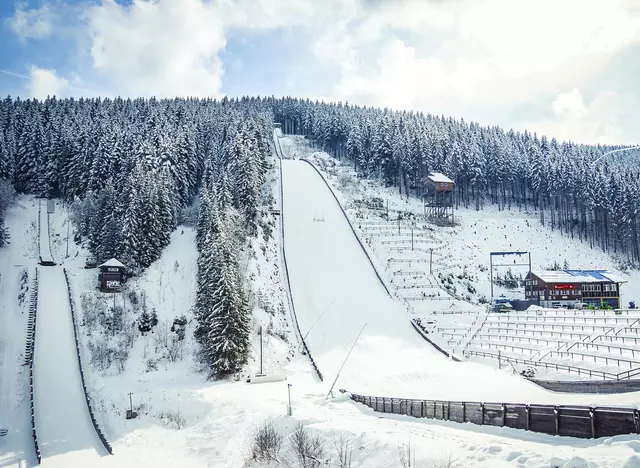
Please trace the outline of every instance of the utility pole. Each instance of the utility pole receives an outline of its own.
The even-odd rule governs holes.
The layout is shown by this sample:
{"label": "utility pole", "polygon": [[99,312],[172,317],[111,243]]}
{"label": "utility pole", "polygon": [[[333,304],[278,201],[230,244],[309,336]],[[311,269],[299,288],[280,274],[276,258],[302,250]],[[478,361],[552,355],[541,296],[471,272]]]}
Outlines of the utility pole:
{"label": "utility pole", "polygon": [[66,258],[70,257],[69,256],[69,238],[70,224],[68,216],[66,221],[67,225],[67,229],[66,246]]}
{"label": "utility pole", "polygon": [[432,267],[433,249],[434,248],[430,248],[430,260],[429,264],[430,270],[430,274],[433,274]]}
{"label": "utility pole", "polygon": [[351,348],[348,353],[339,370],[326,397],[327,400],[329,396],[329,395],[334,396],[332,392],[335,385],[344,366],[362,333],[367,324],[368,323],[365,323],[359,333]]}
{"label": "utility pole", "polygon": [[411,249],[413,252],[414,248],[414,224],[412,221],[411,226]]}
{"label": "utility pole", "polygon": [[258,333],[260,337],[260,370],[259,374],[260,376],[264,375],[263,372],[263,329],[260,325]]}

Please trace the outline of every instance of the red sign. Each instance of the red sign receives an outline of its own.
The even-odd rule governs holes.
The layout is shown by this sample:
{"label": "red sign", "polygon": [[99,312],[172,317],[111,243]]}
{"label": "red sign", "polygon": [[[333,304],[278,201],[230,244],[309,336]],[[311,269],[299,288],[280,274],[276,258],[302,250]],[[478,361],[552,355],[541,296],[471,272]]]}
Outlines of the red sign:
{"label": "red sign", "polygon": [[575,289],[575,285],[573,284],[555,284],[554,286],[553,284],[553,289]]}

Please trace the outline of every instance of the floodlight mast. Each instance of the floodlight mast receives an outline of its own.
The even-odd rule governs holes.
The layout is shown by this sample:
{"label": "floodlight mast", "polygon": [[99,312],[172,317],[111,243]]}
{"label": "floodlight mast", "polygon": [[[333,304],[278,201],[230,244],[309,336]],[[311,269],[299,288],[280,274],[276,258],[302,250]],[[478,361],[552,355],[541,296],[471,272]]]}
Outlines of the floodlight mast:
{"label": "floodlight mast", "polygon": [[[490,303],[493,304],[494,298],[493,275],[493,268],[500,266],[512,266],[512,265],[502,264],[493,264],[493,256],[500,256],[502,257],[510,255],[516,255],[519,257],[523,255],[528,255],[528,263],[514,263],[513,265],[517,266],[529,266],[529,273],[531,273],[531,255],[529,251],[500,251],[498,252],[490,252],[490,282],[491,294]],[[532,281],[529,288],[532,293]]]}

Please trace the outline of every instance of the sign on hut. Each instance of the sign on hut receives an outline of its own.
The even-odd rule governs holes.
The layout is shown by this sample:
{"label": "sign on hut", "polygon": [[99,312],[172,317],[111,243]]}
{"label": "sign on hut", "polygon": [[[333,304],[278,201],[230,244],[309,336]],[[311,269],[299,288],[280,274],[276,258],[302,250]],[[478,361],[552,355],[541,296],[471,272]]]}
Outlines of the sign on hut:
{"label": "sign on hut", "polygon": [[118,292],[120,291],[124,273],[125,267],[121,262],[114,258],[113,258],[98,266],[100,272],[98,276],[100,291],[109,293]]}

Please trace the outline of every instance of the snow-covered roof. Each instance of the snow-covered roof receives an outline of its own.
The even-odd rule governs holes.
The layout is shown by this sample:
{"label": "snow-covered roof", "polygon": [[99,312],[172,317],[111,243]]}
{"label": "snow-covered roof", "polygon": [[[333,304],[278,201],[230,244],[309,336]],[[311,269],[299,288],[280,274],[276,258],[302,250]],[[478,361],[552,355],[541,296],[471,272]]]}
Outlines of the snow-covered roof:
{"label": "snow-covered roof", "polygon": [[584,283],[607,282],[611,282],[622,283],[627,281],[619,276],[606,270],[562,270],[560,271],[532,271],[532,274],[536,276],[546,283],[556,283],[560,282],[567,283]]}
{"label": "snow-covered roof", "polygon": [[108,267],[125,268],[125,267],[121,262],[114,258],[111,258],[111,259],[107,261],[100,265],[98,266],[101,267]]}
{"label": "snow-covered roof", "polygon": [[428,178],[437,183],[455,183],[450,179],[444,175],[440,173],[436,172],[431,172]]}

